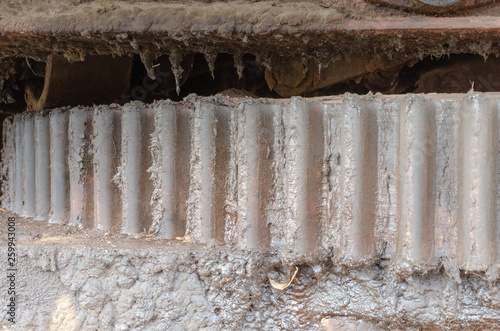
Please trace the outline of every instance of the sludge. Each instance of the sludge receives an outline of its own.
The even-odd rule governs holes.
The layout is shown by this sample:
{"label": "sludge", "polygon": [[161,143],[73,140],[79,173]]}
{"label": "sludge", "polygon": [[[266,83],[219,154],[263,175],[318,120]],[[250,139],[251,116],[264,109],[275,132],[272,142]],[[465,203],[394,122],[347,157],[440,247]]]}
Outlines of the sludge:
{"label": "sludge", "polygon": [[276,249],[286,254],[332,253],[335,260],[350,263],[369,263],[381,258],[391,260],[402,269],[438,266],[443,260],[452,261],[458,269],[469,271],[492,271],[498,260],[499,228],[499,119],[498,94],[469,93],[465,95],[345,96],[311,99],[294,98],[287,100],[252,99],[230,99],[222,97],[191,98],[179,103],[162,101],[149,105],[136,102],[122,106],[104,106],[56,110],[46,113],[16,115],[3,122],[2,207],[11,211],[40,220],[127,234],[147,233],[160,238],[190,237],[193,242],[235,245],[245,249]]}

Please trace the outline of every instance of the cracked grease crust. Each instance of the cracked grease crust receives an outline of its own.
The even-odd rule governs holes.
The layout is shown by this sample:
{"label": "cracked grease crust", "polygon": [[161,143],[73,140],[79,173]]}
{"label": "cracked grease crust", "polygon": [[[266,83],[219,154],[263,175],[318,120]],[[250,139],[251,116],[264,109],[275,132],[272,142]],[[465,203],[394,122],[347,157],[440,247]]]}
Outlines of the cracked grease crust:
{"label": "cracked grease crust", "polygon": [[[325,257],[302,265],[295,280],[284,292],[273,289],[268,280],[269,272],[282,265],[277,253],[258,251],[247,251],[221,247],[214,249],[195,244],[164,240],[132,239],[117,235],[103,236],[96,231],[52,225],[48,227],[43,223],[17,217],[18,251],[18,321],[11,330],[60,329],[170,329],[197,330],[201,328],[214,329],[256,329],[284,327],[288,329],[320,329],[324,318],[336,319],[339,315],[367,321],[385,329],[401,327],[443,327],[447,328],[468,327],[499,327],[500,292],[496,283],[487,282],[480,275],[462,274],[459,283],[440,272],[433,271],[424,275],[415,273],[404,278],[394,275],[383,262],[369,267],[352,267],[335,265]],[[0,238],[0,250],[5,253],[6,239]],[[3,225],[10,214],[0,213]],[[286,274],[283,270],[278,280],[283,281]],[[4,294],[0,299],[0,304],[8,299]]]}

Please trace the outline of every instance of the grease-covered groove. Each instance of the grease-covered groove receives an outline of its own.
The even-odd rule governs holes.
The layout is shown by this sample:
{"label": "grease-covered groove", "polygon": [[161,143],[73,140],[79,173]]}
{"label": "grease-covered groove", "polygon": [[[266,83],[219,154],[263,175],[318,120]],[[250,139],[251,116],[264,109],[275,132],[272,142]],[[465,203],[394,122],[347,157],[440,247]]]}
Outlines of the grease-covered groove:
{"label": "grease-covered groove", "polygon": [[342,111],[341,154],[341,195],[342,199],[340,207],[341,237],[340,254],[350,260],[364,260],[372,258],[375,254],[374,245],[375,214],[377,198],[377,154],[378,144],[377,107],[369,100],[361,100],[354,98],[348,98],[345,102]]}
{"label": "grease-covered groove", "polygon": [[160,237],[171,239],[184,236],[187,217],[185,203],[188,196],[189,178],[187,169],[189,169],[190,144],[191,140],[190,136],[191,130],[189,119],[192,115],[192,111],[171,102],[161,102],[156,105],[154,122],[155,130],[152,134],[151,140],[152,165],[149,171],[154,188],[152,195],[151,202],[153,217],[153,221],[150,232]]}
{"label": "grease-covered groove", "polygon": [[23,206],[21,215],[27,217],[33,217],[35,209],[35,152],[34,129],[34,117],[32,113],[27,113],[23,115],[23,136],[22,140],[23,158],[22,166],[23,188]]}
{"label": "grease-covered groove", "polygon": [[441,102],[437,100],[432,100],[433,106],[436,111],[436,125],[437,129],[436,152],[436,173],[435,212],[434,256],[445,264],[451,265],[456,264],[457,258],[458,233],[457,228],[458,210],[460,203],[456,197],[458,184],[458,165],[461,159],[458,152],[458,147],[459,136],[458,127],[461,104],[450,100],[445,100]]}
{"label": "grease-covered groove", "polygon": [[15,180],[15,136],[13,132],[14,128],[14,123],[13,118],[8,118],[3,122],[2,129],[2,138],[3,142],[2,159],[6,161],[1,164],[1,176],[3,184],[0,190],[4,207],[9,210],[14,210],[13,197],[13,187]]}
{"label": "grease-covered groove", "polygon": [[214,142],[215,146],[214,171],[213,169],[214,183],[214,194],[211,202],[213,211],[214,233],[214,237],[217,242],[223,243],[225,238],[227,215],[226,205],[228,200],[232,200],[229,196],[233,190],[234,182],[230,179],[231,175],[230,168],[233,163],[231,161],[235,156],[233,148],[236,144],[233,140],[235,136],[232,132],[236,129],[232,124],[234,123],[232,119],[236,115],[233,108],[228,105],[221,103],[216,106],[215,111],[215,137]]}
{"label": "grease-covered groove", "polygon": [[497,170],[498,136],[498,103],[496,99],[487,98],[481,95],[472,95],[467,97],[460,112],[459,133],[460,139],[458,152],[461,159],[459,165],[458,194],[460,198],[458,220],[458,230],[460,239],[458,247],[458,262],[464,269],[475,271],[483,271],[496,262],[497,252],[497,234],[496,225],[498,210],[496,203],[497,189],[496,182]]}
{"label": "grease-covered groove", "polygon": [[192,151],[191,147],[192,137],[192,124],[193,110],[189,107],[185,107],[181,105],[176,105],[175,111],[177,114],[177,135],[176,166],[175,174],[177,202],[176,201],[177,211],[177,229],[179,236],[183,236],[186,232],[187,216],[187,206],[186,202],[189,198],[189,187],[191,177],[190,166],[190,160]]}
{"label": "grease-covered groove", "polygon": [[267,203],[271,200],[270,195],[272,191],[272,160],[274,152],[272,143],[274,139],[273,118],[276,112],[276,105],[269,103],[255,105],[249,102],[241,104],[238,116],[238,147],[238,196],[237,221],[238,243],[244,247],[251,248],[259,248],[269,246],[269,231],[266,220],[266,214]]}
{"label": "grease-covered groove", "polygon": [[[33,115],[17,115],[4,121],[2,207],[23,214],[30,197],[23,185],[31,150],[34,154],[35,193],[39,190],[38,177],[47,181],[40,186],[51,191],[50,197],[34,194],[35,214],[49,221],[132,234],[146,232],[161,238],[185,237],[191,242],[234,244],[244,249],[279,249],[284,256],[306,256],[312,253],[332,253],[336,261],[347,263],[370,263],[379,258],[390,259],[401,272],[443,265],[450,270],[487,271],[495,274],[499,241],[498,216],[499,95],[471,93],[464,95],[357,96],[353,95],[331,98],[276,100],[191,97],[182,102],[159,101],[151,105],[133,103],[123,106],[64,109]],[[34,135],[34,149],[25,140]],[[50,177],[44,166],[49,161]],[[49,137],[49,146],[42,143]]]}
{"label": "grease-covered groove", "polygon": [[89,181],[88,177],[92,170],[89,151],[90,138],[87,129],[90,123],[90,113],[87,109],[81,108],[75,108],[70,110],[68,130],[68,137],[69,141],[68,152],[69,178],[70,190],[70,206],[69,225],[81,227],[85,226],[88,227],[93,227],[93,215],[91,211],[93,207],[93,202],[90,198],[93,190],[93,184]]}
{"label": "grease-covered groove", "polygon": [[126,234],[134,234],[144,232],[149,229],[151,222],[150,204],[151,190],[152,186],[149,180],[149,176],[147,172],[151,165],[151,157],[149,153],[152,123],[151,114],[148,114],[148,109],[141,103],[131,103],[123,107],[122,120],[121,147],[122,147],[121,160],[121,164],[119,170],[114,179],[117,182],[121,192],[122,210],[122,232]]}
{"label": "grease-covered groove", "polygon": [[120,130],[118,116],[114,110],[102,105],[93,110],[93,119],[92,126],[94,130],[91,141],[92,145],[93,162],[94,200],[94,226],[98,229],[106,231],[116,229],[118,222],[118,216],[121,212],[120,203],[117,192],[116,185],[112,180],[116,172],[117,166],[115,161],[120,159],[119,149],[115,148],[120,146]]}
{"label": "grease-covered groove", "polygon": [[155,130],[152,136],[152,142],[151,151],[153,155],[153,164],[149,171],[154,184],[154,189],[151,203],[153,206],[153,217],[152,232],[159,236],[171,239],[181,235],[178,224],[176,185],[176,172],[177,138],[178,134],[177,125],[177,113],[174,104],[164,104],[159,106],[156,112],[155,119]]}
{"label": "grease-covered groove", "polygon": [[324,157],[324,135],[323,104],[315,102],[308,102],[303,99],[293,98],[289,106],[285,108],[285,120],[286,172],[287,217],[288,221],[285,226],[287,248],[292,251],[302,253],[315,251],[318,245],[321,223],[325,223],[323,219],[321,195]]}
{"label": "grease-covered groove", "polygon": [[196,103],[193,121],[192,150],[190,161],[191,178],[188,205],[187,231],[191,234],[196,241],[206,242],[215,239],[215,223],[212,205],[212,195],[214,194],[215,150],[216,120],[214,112],[215,105],[201,101]]}
{"label": "grease-covered groove", "polygon": [[14,164],[14,182],[12,186],[13,190],[12,194],[13,196],[13,207],[12,211],[18,213],[22,213],[23,199],[23,189],[22,166],[23,162],[22,141],[23,128],[22,121],[22,116],[16,116],[14,119],[14,137],[15,141]]}
{"label": "grease-covered groove", "polygon": [[60,109],[50,112],[50,144],[51,148],[50,153],[50,170],[51,205],[49,221],[55,223],[64,223],[68,221],[70,207],[69,182],[68,151],[68,126],[69,112],[65,109]]}
{"label": "grease-covered groove", "polygon": [[34,218],[37,220],[45,221],[49,219],[50,205],[50,139],[49,118],[46,114],[38,113],[35,116],[35,125],[34,129],[35,143],[35,214]]}
{"label": "grease-covered groove", "polygon": [[398,213],[399,223],[397,253],[399,259],[415,262],[417,264],[429,262],[433,258],[435,218],[434,201],[435,190],[436,138],[436,116],[433,104],[419,96],[407,98],[399,113],[399,139],[398,156],[399,160],[398,189]]}

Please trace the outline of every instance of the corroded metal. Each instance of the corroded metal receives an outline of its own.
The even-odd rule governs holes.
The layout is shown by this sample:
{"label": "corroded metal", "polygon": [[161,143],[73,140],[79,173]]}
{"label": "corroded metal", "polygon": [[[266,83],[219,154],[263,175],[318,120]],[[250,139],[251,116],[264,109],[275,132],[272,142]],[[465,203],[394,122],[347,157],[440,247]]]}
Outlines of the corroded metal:
{"label": "corroded metal", "polygon": [[403,8],[408,10],[425,12],[436,13],[446,13],[469,9],[490,4],[496,2],[493,0],[374,0],[372,1],[384,4]]}

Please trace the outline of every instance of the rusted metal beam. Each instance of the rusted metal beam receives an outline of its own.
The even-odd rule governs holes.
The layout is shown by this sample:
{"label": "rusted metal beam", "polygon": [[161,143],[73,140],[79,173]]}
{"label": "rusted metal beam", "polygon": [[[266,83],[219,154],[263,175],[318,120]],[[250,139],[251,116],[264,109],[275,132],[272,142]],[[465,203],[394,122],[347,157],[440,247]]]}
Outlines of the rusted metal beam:
{"label": "rusted metal beam", "polygon": [[95,11],[97,7],[86,8],[85,15],[81,11],[59,12],[36,20],[28,16],[4,16],[0,22],[0,56],[25,56],[39,58],[58,51],[69,57],[79,58],[83,54],[168,54],[174,51],[184,53],[208,52],[212,53],[223,52],[235,54],[250,53],[265,55],[271,53],[289,56],[298,55],[331,59],[344,54],[363,52],[376,54],[385,51],[391,54],[410,51],[420,54],[438,54],[470,52],[484,54],[500,54],[500,10],[495,6],[467,12],[468,16],[452,17],[431,17],[419,15],[409,16],[407,12],[382,8],[369,4],[347,7],[335,2],[328,8],[324,8],[314,2],[307,3],[303,11],[297,10],[295,4],[284,3],[274,7],[272,2],[263,1],[257,6],[244,3],[234,3],[228,6],[219,3],[205,4],[203,11],[196,11],[189,4],[155,3],[142,4],[140,16],[130,19],[130,9],[126,3],[117,3],[105,20]]}

